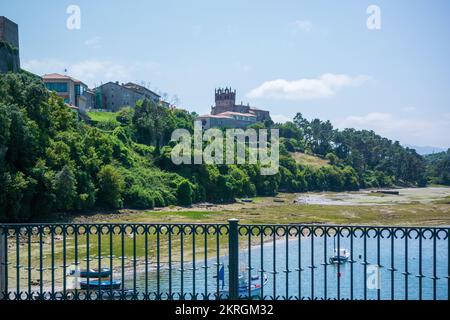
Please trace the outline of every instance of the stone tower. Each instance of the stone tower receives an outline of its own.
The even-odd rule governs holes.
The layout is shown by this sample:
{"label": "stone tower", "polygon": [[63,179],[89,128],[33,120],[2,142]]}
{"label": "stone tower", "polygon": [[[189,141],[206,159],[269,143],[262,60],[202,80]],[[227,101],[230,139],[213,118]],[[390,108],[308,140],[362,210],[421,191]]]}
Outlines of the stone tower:
{"label": "stone tower", "polygon": [[234,110],[234,108],[236,100],[236,90],[233,91],[231,88],[220,88],[215,90],[215,105],[212,109],[212,114],[218,114],[223,112],[232,111]]}
{"label": "stone tower", "polygon": [[0,41],[2,41],[8,43],[14,47],[19,49],[19,42],[18,25],[10,20],[3,16],[0,16]]}
{"label": "stone tower", "polygon": [[0,73],[13,72],[20,72],[19,45],[18,25],[10,20],[3,16],[0,16]]}

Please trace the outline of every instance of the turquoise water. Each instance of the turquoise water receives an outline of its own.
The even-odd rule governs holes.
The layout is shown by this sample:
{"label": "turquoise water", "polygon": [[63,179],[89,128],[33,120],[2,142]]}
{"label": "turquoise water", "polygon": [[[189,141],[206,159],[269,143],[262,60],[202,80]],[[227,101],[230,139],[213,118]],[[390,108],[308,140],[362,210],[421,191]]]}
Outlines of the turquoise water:
{"label": "turquoise water", "polygon": [[[270,278],[263,290],[264,299],[312,299],[337,299],[339,294],[339,299],[399,299],[433,299],[448,300],[449,253],[448,239],[435,241],[423,239],[421,245],[418,239],[404,239],[396,238],[393,243],[393,255],[391,251],[392,239],[380,239],[379,244],[375,238],[366,238],[366,257],[364,253],[364,242],[362,238],[353,238],[353,263],[338,265],[324,264],[334,252],[334,242],[332,237],[304,237],[299,242],[298,238],[277,240],[262,245],[263,256],[261,260],[261,246],[257,246],[241,251],[240,258],[241,267],[253,266],[252,275],[257,275],[262,266]],[[212,296],[216,291],[216,259],[209,259],[205,275],[204,261],[195,264],[195,277],[192,263],[183,264],[184,273],[180,271],[181,265],[174,265],[171,272],[172,292],[176,298],[186,293],[185,299],[191,299],[193,293],[198,299],[202,299],[205,293]],[[160,293],[169,293],[169,271],[163,268],[160,272]],[[156,272],[152,271],[148,275],[148,292],[157,292]],[[145,289],[145,275],[139,272],[136,276],[137,290],[142,293]],[[340,248],[351,249],[350,238],[340,237]],[[130,275],[125,282],[127,288],[133,288],[134,277]],[[380,254],[380,268],[376,268],[378,247]],[[228,267],[227,257],[222,257],[219,262]],[[422,277],[418,277],[420,273],[419,261],[422,260]],[[391,272],[392,258],[396,271]],[[243,274],[248,275],[248,270],[243,269]],[[420,257],[420,244],[422,248],[422,257]],[[303,271],[298,272],[299,264]],[[366,271],[364,261],[367,261]],[[353,282],[353,297],[351,290]],[[299,245],[301,252],[299,256]]]}

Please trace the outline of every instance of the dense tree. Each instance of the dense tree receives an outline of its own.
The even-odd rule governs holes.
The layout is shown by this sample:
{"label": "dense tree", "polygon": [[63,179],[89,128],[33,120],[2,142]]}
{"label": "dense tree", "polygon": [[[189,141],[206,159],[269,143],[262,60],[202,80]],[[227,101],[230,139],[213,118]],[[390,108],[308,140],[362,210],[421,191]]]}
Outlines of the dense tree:
{"label": "dense tree", "polygon": [[107,165],[102,167],[97,176],[98,180],[99,188],[98,197],[100,204],[113,209],[117,209],[123,207],[123,202],[124,182],[123,178],[120,174],[112,165]]}

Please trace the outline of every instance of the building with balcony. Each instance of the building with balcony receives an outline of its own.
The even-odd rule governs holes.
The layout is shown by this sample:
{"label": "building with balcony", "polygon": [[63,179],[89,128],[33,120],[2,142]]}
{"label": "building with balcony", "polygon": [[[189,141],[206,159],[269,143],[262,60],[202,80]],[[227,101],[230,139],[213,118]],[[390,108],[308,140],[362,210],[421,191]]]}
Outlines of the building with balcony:
{"label": "building with balcony", "polygon": [[89,109],[95,106],[91,104],[96,100],[94,99],[89,92],[88,86],[79,80],[78,80],[66,75],[62,75],[57,73],[47,74],[42,77],[43,80],[47,89],[54,92],[59,96],[64,99],[64,102],[70,106],[79,108],[80,110],[84,110]]}

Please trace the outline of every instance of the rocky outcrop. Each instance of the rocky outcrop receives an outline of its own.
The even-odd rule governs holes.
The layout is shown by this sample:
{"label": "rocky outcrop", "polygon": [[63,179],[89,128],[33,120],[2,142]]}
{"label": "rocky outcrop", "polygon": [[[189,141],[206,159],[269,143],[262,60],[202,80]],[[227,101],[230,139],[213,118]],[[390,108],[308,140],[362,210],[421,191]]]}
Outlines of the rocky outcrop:
{"label": "rocky outcrop", "polygon": [[19,72],[20,70],[20,65],[19,50],[8,43],[0,41],[0,73],[15,72]]}

